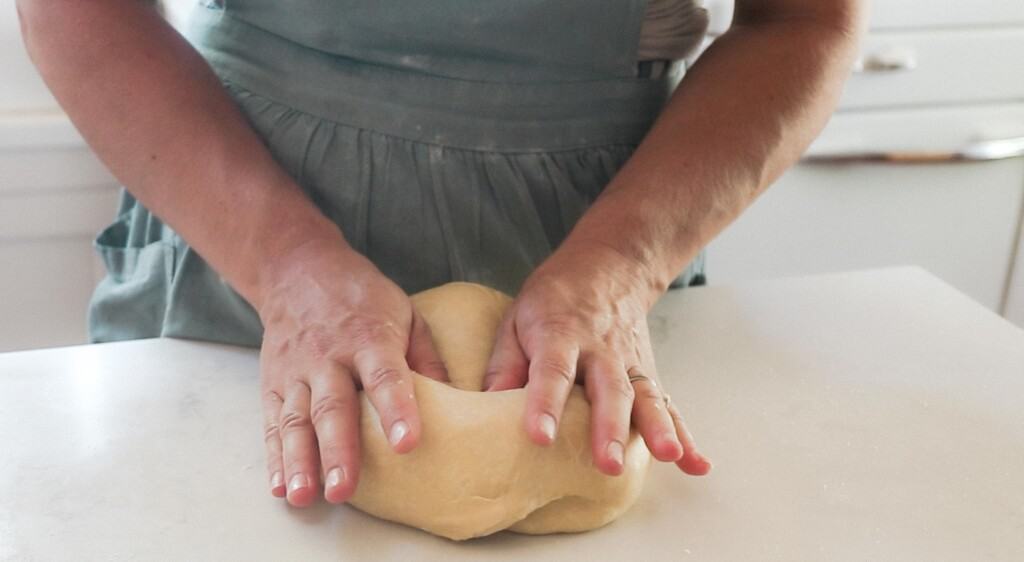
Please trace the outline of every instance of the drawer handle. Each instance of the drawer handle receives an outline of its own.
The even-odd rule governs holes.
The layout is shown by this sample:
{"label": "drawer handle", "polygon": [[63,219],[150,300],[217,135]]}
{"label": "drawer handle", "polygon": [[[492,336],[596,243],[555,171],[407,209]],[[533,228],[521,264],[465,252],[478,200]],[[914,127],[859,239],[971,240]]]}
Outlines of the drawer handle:
{"label": "drawer handle", "polygon": [[893,49],[877,53],[875,53],[858,58],[854,64],[853,71],[859,73],[909,71],[915,69],[917,65],[917,60],[915,55],[912,51],[900,49]]}
{"label": "drawer handle", "polygon": [[876,152],[869,151],[810,155],[804,157],[803,162],[814,164],[885,163],[908,164],[925,164],[996,161],[1024,156],[1024,136],[1003,139],[979,141],[971,144],[960,150],[950,152],[908,151],[898,151]]}

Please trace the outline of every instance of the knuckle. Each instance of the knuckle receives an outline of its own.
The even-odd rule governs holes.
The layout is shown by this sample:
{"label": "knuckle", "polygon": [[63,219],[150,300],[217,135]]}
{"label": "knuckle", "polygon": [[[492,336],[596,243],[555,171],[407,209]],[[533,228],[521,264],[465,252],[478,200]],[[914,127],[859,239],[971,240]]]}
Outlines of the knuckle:
{"label": "knuckle", "polygon": [[277,423],[269,423],[265,425],[264,432],[264,441],[269,442],[278,440],[280,436],[279,427]]}
{"label": "knuckle", "polygon": [[377,393],[384,389],[397,386],[403,383],[405,379],[401,370],[391,366],[382,366],[373,369],[365,376],[363,382],[366,389],[372,393]]}
{"label": "knuckle", "polygon": [[340,327],[341,331],[356,349],[362,348],[385,341],[402,341],[400,330],[396,324],[388,320],[361,315],[351,315],[343,320]]}
{"label": "knuckle", "polygon": [[606,384],[611,392],[626,399],[631,403],[636,397],[634,386],[625,377],[617,376],[615,377],[611,377],[607,380]]}
{"label": "knuckle", "polygon": [[332,416],[343,414],[351,410],[354,405],[352,398],[344,398],[336,396],[324,396],[314,401],[311,406],[310,415],[311,420],[314,425],[320,425],[322,421]]}
{"label": "knuckle", "polygon": [[283,403],[283,399],[280,393],[273,389],[267,389],[263,391],[263,401],[265,405],[274,405],[279,406]]}
{"label": "knuckle", "polygon": [[557,315],[547,317],[538,323],[538,328],[543,332],[553,335],[569,336],[575,333],[578,321],[573,317],[561,315]]}
{"label": "knuckle", "polygon": [[648,383],[633,385],[633,389],[636,395],[636,398],[641,401],[650,402],[660,405],[662,401],[662,396],[659,390],[654,386]]}
{"label": "knuckle", "polygon": [[576,377],[575,369],[571,366],[562,361],[549,358],[544,358],[540,360],[540,373],[545,376],[557,379],[568,384],[574,384]]}
{"label": "knuckle", "polygon": [[674,404],[670,401],[667,405],[667,410],[670,416],[674,422],[682,426],[684,422],[681,414]]}
{"label": "knuckle", "polygon": [[555,341],[570,341],[575,340],[580,327],[578,319],[569,315],[559,314],[553,314],[542,317],[531,319],[522,325],[518,330],[524,342],[529,343],[530,347],[543,345]]}
{"label": "knuckle", "polygon": [[316,469],[316,464],[315,457],[308,452],[289,457],[286,456],[283,462],[285,474],[306,473],[309,477]]}
{"label": "knuckle", "polygon": [[307,430],[311,428],[311,421],[308,415],[295,411],[283,412],[279,423],[280,433],[284,433]]}

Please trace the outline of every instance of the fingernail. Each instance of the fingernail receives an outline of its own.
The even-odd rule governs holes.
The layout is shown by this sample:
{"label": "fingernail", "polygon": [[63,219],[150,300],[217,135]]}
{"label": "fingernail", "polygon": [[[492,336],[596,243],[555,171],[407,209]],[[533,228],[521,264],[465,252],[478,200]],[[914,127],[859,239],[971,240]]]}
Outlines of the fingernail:
{"label": "fingernail", "polygon": [[541,414],[538,418],[538,427],[542,433],[546,436],[549,441],[554,441],[556,430],[556,420],[549,414]]}
{"label": "fingernail", "polygon": [[289,482],[288,489],[289,493],[293,492],[300,489],[308,487],[309,483],[308,479],[305,475],[301,473],[297,473],[291,478]]}
{"label": "fingernail", "polygon": [[335,467],[328,472],[326,478],[325,484],[327,488],[333,488],[339,486],[343,478],[343,472],[341,468]]}
{"label": "fingernail", "polygon": [[610,459],[618,465],[624,465],[624,449],[622,443],[615,441],[610,441],[606,448],[607,453]]}
{"label": "fingernail", "polygon": [[273,491],[277,489],[283,487],[283,477],[281,471],[275,471],[272,475],[270,481],[270,486]]}
{"label": "fingernail", "polygon": [[389,441],[392,447],[397,446],[403,439],[409,431],[409,427],[402,419],[394,423],[391,427],[389,435]]}

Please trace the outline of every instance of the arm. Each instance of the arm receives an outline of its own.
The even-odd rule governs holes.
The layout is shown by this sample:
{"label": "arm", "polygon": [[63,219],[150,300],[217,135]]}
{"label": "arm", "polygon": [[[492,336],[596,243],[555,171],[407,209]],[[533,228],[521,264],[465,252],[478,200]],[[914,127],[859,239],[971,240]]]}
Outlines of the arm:
{"label": "arm", "polygon": [[716,41],[688,72],[643,143],[570,234],[560,250],[569,253],[593,243],[606,246],[645,266],[654,298],[661,295],[671,281],[695,255],[798,159],[826,122],[835,105],[856,50],[861,11],[857,0],[821,2],[814,0],[738,0],[732,28]]}
{"label": "arm", "polygon": [[314,499],[324,472],[327,499],[345,501],[355,490],[359,466],[357,384],[363,384],[396,451],[405,452],[415,447],[420,432],[419,417],[411,392],[411,368],[434,378],[446,377],[425,326],[413,310],[407,296],[346,243],[340,230],[319,211],[273,158],[200,55],[145,3],[136,0],[18,0],[17,6],[27,49],[49,87],[91,147],[133,195],[173,228],[259,312],[265,331],[260,363],[271,492],[296,505],[308,505]]}
{"label": "arm", "polygon": [[341,247],[345,244],[337,228],[318,212],[274,160],[199,54],[146,3],[135,0],[78,2],[73,0],[17,1],[27,49],[48,86],[90,146],[116,177],[135,197],[173,227],[250,302],[257,306],[273,264],[297,245],[314,240]]}
{"label": "arm", "polygon": [[[534,441],[548,444],[573,380],[581,378],[593,405],[593,454],[600,468],[611,475],[622,469],[621,450],[632,418],[656,459],[676,462],[686,473],[704,474],[711,465],[698,454],[677,410],[665,401],[658,386],[645,315],[686,263],[795,161],[828,119],[855,52],[862,12],[859,0],[737,0],[733,27],[711,46],[685,77],[641,145],[559,247],[527,280],[501,331],[489,370],[490,389],[527,385],[529,399],[524,424]],[[625,373],[642,374],[629,383]]]}

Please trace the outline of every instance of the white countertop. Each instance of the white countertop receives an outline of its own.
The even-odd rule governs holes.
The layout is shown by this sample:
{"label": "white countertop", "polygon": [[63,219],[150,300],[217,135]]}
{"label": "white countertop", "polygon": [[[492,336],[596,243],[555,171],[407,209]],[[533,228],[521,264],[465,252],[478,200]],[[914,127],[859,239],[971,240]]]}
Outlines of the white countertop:
{"label": "white countertop", "polygon": [[532,537],[506,533],[457,544],[324,502],[308,510],[293,510],[267,493],[257,391],[258,364],[255,351],[168,339],[0,354],[0,488],[0,559],[23,560],[525,560],[1024,560],[1024,333],[919,269],[906,268],[673,292],[660,302],[651,320],[661,374],[716,469],[706,478],[683,477],[672,466],[654,466],[640,501],[622,519],[603,529],[579,535]]}

